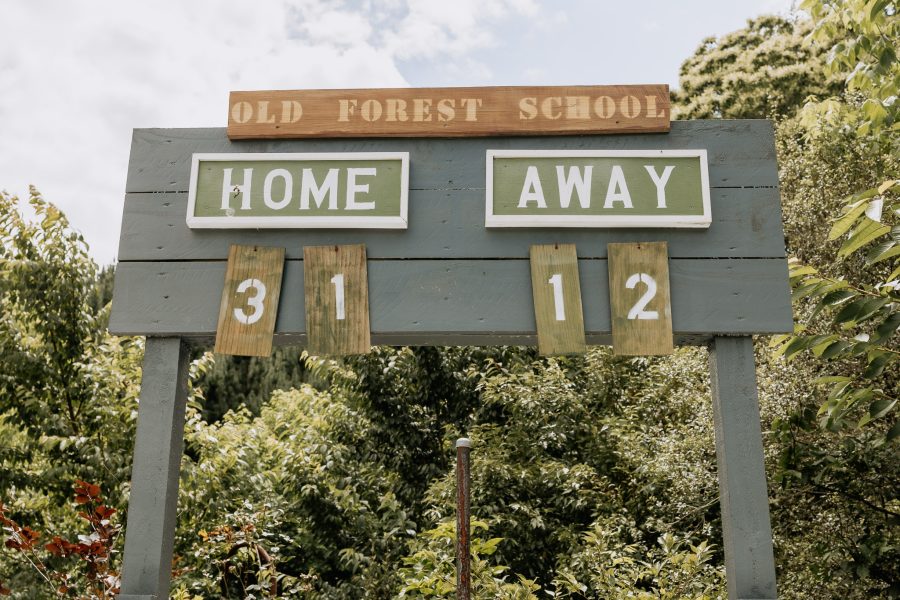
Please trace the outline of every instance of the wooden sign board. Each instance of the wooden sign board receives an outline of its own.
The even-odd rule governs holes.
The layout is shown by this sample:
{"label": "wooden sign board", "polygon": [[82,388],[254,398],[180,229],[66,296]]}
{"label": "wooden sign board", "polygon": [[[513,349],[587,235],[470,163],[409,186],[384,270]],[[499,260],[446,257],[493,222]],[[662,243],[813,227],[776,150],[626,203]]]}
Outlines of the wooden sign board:
{"label": "wooden sign board", "polygon": [[193,154],[186,221],[189,228],[354,228],[405,229],[407,225],[409,155],[405,152],[372,152],[368,153],[251,153]]}
{"label": "wooden sign board", "polygon": [[664,241],[647,243],[617,243],[608,245],[608,263],[613,352],[619,355],[664,355],[673,353],[673,338],[667,245]]}
{"label": "wooden sign board", "polygon": [[488,150],[486,173],[486,207],[485,226],[490,227],[610,227],[708,228],[712,219],[706,150],[661,150],[599,150]]}
{"label": "wooden sign board", "polygon": [[235,91],[230,94],[227,132],[230,139],[393,136],[402,137],[456,137],[465,136],[635,133],[668,131],[671,124],[668,85],[617,85],[613,86],[558,86],[450,88],[366,89],[272,91]]}
{"label": "wooden sign board", "polygon": [[224,285],[221,299],[215,345],[215,353],[245,356],[270,356],[280,295],[285,252],[284,248],[272,248],[232,245],[229,252]]}
{"label": "wooden sign board", "polygon": [[334,355],[365,354],[371,350],[368,296],[368,281],[365,245],[304,247],[304,280],[307,334],[308,338],[307,349],[311,354]]}
{"label": "wooden sign board", "polygon": [[536,245],[530,247],[530,263],[539,353],[545,356],[586,352],[586,346],[576,248],[574,244],[553,245]]}

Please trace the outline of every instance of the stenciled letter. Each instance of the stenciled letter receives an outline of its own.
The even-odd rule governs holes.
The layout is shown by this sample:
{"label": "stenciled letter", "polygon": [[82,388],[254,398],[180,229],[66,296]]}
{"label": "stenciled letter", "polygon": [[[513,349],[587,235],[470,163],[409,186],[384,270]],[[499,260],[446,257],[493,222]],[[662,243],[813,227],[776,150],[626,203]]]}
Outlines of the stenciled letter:
{"label": "stenciled letter", "polygon": [[316,207],[321,208],[327,193],[329,198],[328,203],[328,210],[337,210],[337,197],[339,169],[335,168],[329,169],[321,186],[317,185],[312,169],[306,167],[302,173],[300,210],[308,210],[310,207],[310,194],[312,194]]}
{"label": "stenciled letter", "polygon": [[377,172],[376,168],[347,168],[347,181],[346,210],[375,210],[375,201],[365,202],[358,202],[354,199],[357,193],[369,193],[369,184],[356,184],[356,177],[361,176],[375,176]]}
{"label": "stenciled letter", "polygon": [[617,165],[613,165],[605,201],[603,208],[614,208],[613,202],[621,202],[625,208],[633,208],[632,202],[621,166]]}
{"label": "stenciled letter", "polygon": [[657,208],[663,209],[667,207],[666,200],[665,187],[674,168],[674,165],[668,165],[664,167],[664,170],[661,176],[657,174],[654,166],[650,165],[644,165],[645,168],[656,186],[657,194]]}
{"label": "stenciled letter", "polygon": [[250,210],[250,197],[253,168],[244,168],[244,178],[242,183],[238,185],[232,184],[232,168],[224,168],[221,208],[225,212],[231,209],[230,202],[232,195],[236,196],[240,193],[242,197],[241,204],[241,210]]}
{"label": "stenciled letter", "polygon": [[519,202],[517,208],[527,208],[528,202],[536,202],[538,208],[547,208],[538,171],[536,166],[528,166]]}
{"label": "stenciled letter", "polygon": [[583,175],[578,166],[570,166],[567,176],[563,165],[557,165],[556,168],[560,201],[561,208],[568,208],[570,204],[573,191],[573,189],[577,189],[578,201],[582,208],[586,209],[590,207],[591,182],[593,166],[585,166]]}

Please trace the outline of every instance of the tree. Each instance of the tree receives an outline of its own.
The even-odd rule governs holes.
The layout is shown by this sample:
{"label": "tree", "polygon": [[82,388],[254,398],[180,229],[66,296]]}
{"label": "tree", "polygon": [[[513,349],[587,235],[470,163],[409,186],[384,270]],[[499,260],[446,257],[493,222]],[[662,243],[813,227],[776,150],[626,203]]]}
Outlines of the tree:
{"label": "tree", "polygon": [[769,15],[748,21],[747,27],[721,37],[705,39],[693,55],[681,65],[679,88],[672,93],[673,111],[677,118],[691,119],[710,118],[762,118],[791,115],[802,106],[808,97],[827,98],[841,91],[840,79],[824,72],[826,47],[803,42],[814,27],[809,19],[787,19]]}

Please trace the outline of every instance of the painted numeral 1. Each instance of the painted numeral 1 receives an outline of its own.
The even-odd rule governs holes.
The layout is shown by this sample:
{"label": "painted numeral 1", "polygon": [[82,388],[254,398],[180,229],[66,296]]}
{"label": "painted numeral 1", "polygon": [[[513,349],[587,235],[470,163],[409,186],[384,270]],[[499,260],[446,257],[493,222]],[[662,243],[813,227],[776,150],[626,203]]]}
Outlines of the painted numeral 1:
{"label": "painted numeral 1", "polygon": [[264,313],[264,300],[267,292],[266,287],[260,280],[253,278],[242,280],[235,291],[240,294],[247,292],[249,288],[253,288],[256,293],[247,299],[247,304],[253,308],[253,312],[249,315],[241,308],[234,308],[233,313],[237,321],[245,325],[252,325],[261,319]]}
{"label": "painted numeral 1", "polygon": [[632,320],[636,319],[641,320],[659,320],[659,315],[658,311],[649,311],[645,310],[646,306],[650,303],[657,293],[657,284],[654,278],[646,273],[633,273],[626,281],[626,288],[633,289],[641,282],[647,286],[646,292],[642,295],[634,306],[629,311],[627,315],[627,319]]}
{"label": "painted numeral 1", "polygon": [[553,288],[554,295],[555,317],[556,321],[565,321],[565,311],[563,291],[562,280],[562,273],[557,273],[552,275],[548,281]]}
{"label": "painted numeral 1", "polygon": [[339,273],[332,277],[330,281],[335,287],[336,309],[336,320],[345,320],[345,305],[344,282],[344,277],[343,273]]}

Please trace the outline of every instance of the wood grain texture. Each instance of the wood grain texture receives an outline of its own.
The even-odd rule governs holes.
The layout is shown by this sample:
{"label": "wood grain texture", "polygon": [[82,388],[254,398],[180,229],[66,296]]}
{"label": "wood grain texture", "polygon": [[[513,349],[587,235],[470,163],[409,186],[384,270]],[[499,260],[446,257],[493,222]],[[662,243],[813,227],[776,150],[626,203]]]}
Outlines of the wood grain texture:
{"label": "wood grain texture", "polygon": [[673,332],[667,248],[666,242],[610,244],[608,249],[611,323],[614,355],[665,355],[673,353]]}
{"label": "wood grain texture", "polygon": [[122,571],[121,597],[144,598],[165,598],[169,597],[176,523],[178,519],[177,507],[180,465],[182,456],[185,413],[188,390],[190,349],[180,338],[148,338],[145,347],[135,443]]}
{"label": "wood grain texture", "polygon": [[230,244],[284,246],[289,259],[302,259],[302,248],[307,245],[365,243],[369,259],[400,258],[528,258],[531,244],[565,243],[576,244],[580,258],[601,258],[606,256],[606,245],[611,242],[666,240],[672,258],[696,257],[700,258],[785,257],[785,249],[782,232],[779,192],[773,188],[718,188],[712,190],[712,226],[706,231],[686,230],[610,229],[580,230],[526,229],[491,230],[484,227],[484,195],[482,190],[418,190],[410,198],[409,225],[407,231],[273,230],[266,231],[246,230],[191,230],[185,224],[187,193],[126,194],[118,260],[225,260]]}
{"label": "wood grain texture", "polygon": [[728,599],[778,599],[772,533],[769,516],[764,454],[762,442],[753,343],[750,337],[728,338],[716,337],[710,347],[710,384],[713,402],[718,474],[728,594]]}
{"label": "wood grain texture", "polygon": [[284,263],[284,248],[276,247],[246,246],[234,245],[230,248],[216,329],[215,352],[222,354],[267,357],[271,355],[273,337],[278,309]]}
{"label": "wood grain texture", "polygon": [[[437,345],[448,344],[535,344],[536,337],[528,260],[369,260],[368,271],[372,342],[377,343]],[[669,264],[674,333],[702,344],[711,333],[742,335],[790,332],[793,328],[786,259],[707,260],[672,259]],[[208,292],[223,285],[225,262],[122,262],[117,267],[110,331],[119,335],[162,335],[180,333],[193,338],[210,338],[216,331],[219,301]],[[579,268],[586,333],[589,343],[608,343],[610,330],[609,290],[606,260],[580,259]],[[282,295],[292,301],[280,303],[275,343],[287,343],[292,336],[305,335],[303,261],[288,260],[285,267]]]}
{"label": "wood grain texture", "polygon": [[133,135],[126,192],[188,192],[191,153],[250,152],[410,152],[410,190],[437,189],[484,189],[486,150],[493,149],[623,150],[629,149],[708,149],[710,187],[778,187],[778,179],[772,122],[765,120],[697,120],[672,122],[670,133],[605,136],[590,135],[572,136],[436,139],[329,139],[230,141],[223,128],[195,129],[135,129]]}
{"label": "wood grain texture", "polygon": [[539,353],[544,356],[583,353],[586,349],[585,335],[576,249],[573,244],[554,245],[536,245],[531,247],[530,260],[532,286]]}
{"label": "wood grain texture", "polygon": [[228,136],[232,139],[393,136],[404,137],[460,137],[464,136],[647,132],[668,132],[670,120],[668,85],[610,85],[606,86],[530,86],[508,87],[355,89],[256,91],[235,91],[230,94],[228,114]]}
{"label": "wood grain texture", "polygon": [[371,350],[366,253],[365,245],[356,245],[305,247],[303,264],[307,349],[311,354],[336,356],[367,353]]}

